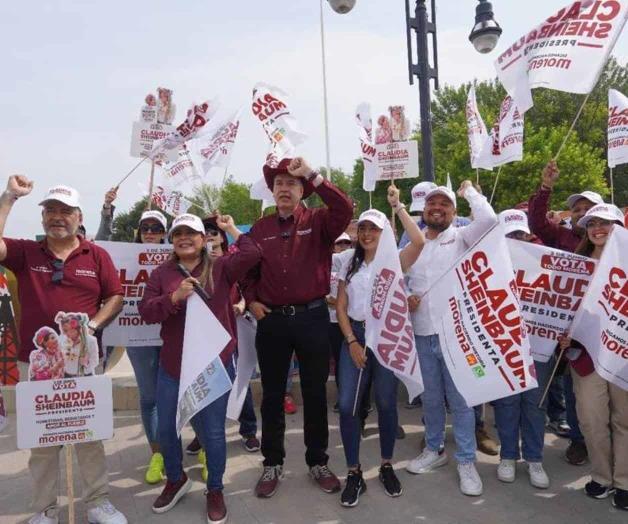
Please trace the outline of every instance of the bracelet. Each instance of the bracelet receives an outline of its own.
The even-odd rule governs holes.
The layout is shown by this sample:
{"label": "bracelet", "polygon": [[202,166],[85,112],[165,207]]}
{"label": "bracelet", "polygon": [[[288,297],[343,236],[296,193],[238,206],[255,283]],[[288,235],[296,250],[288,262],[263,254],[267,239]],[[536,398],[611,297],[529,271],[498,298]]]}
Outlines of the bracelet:
{"label": "bracelet", "polygon": [[351,344],[354,343],[358,343],[357,339],[353,339],[352,341],[348,343],[349,348]]}
{"label": "bracelet", "polygon": [[9,198],[11,202],[16,202],[19,198],[19,196],[15,194],[7,189],[8,190],[5,190],[2,196],[6,196],[5,195]]}
{"label": "bracelet", "polygon": [[398,203],[397,205],[393,207],[394,212],[398,214],[398,212],[404,209],[406,209],[406,205],[402,203]]}
{"label": "bracelet", "polygon": [[350,339],[348,338],[345,339],[348,345],[349,345],[354,342],[358,340],[354,337]]}
{"label": "bracelet", "polygon": [[548,186],[543,183],[541,185],[541,189],[544,190],[548,191],[552,191],[552,187]]}
{"label": "bracelet", "polygon": [[305,177],[308,182],[312,182],[319,174],[318,172],[313,170]]}

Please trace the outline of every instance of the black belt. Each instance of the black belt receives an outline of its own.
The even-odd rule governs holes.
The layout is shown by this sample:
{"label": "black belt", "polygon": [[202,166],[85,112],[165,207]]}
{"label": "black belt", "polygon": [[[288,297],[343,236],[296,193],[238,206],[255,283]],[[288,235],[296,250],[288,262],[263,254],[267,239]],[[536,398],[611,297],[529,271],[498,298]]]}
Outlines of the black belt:
{"label": "black belt", "polygon": [[357,324],[364,328],[365,328],[365,321],[361,321],[350,318],[349,319],[352,324]]}
{"label": "black belt", "polygon": [[320,307],[327,304],[326,303],[325,299],[317,299],[305,304],[288,305],[276,306],[269,306],[272,313],[277,313],[281,314],[285,316],[293,316],[298,313],[303,313]]}

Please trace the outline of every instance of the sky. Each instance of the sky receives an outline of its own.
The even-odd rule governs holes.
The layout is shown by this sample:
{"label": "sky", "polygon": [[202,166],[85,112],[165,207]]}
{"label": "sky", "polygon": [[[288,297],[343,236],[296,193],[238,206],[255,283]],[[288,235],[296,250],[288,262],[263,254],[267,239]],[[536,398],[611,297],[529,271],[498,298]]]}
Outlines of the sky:
{"label": "sky", "polygon": [[[47,188],[58,183],[75,187],[81,194],[85,225],[92,234],[96,231],[105,190],[115,185],[137,161],[129,155],[131,126],[138,117],[145,95],[161,85],[173,89],[179,122],[190,104],[219,96],[225,114],[244,106],[238,138],[228,171],[239,182],[252,183],[259,179],[268,144],[263,131],[250,112],[251,89],[259,80],[279,86],[290,94],[290,106],[308,140],[297,150],[314,168],[325,164],[319,0],[243,0],[227,2],[216,0],[143,1],[97,0],[23,0],[1,4],[0,66],[4,79],[0,84],[0,163],[1,185],[12,174],[24,174],[35,182],[33,193],[15,204],[5,231],[7,236],[30,238],[41,231],[39,203]],[[351,173],[359,148],[353,109],[362,101],[371,102],[374,118],[392,104],[403,104],[413,125],[419,118],[418,86],[408,84],[404,2],[400,0],[357,0],[354,10],[339,16],[324,2],[324,18],[327,64],[331,165]],[[468,40],[475,14],[475,0],[437,0],[439,71],[441,86],[495,77],[493,63],[499,52],[565,4],[569,0],[493,0],[495,17],[504,30],[495,52],[484,56],[476,52]],[[118,210],[126,210],[140,197],[149,175],[150,165],[143,165],[119,188]],[[614,53],[623,64],[628,59],[628,39],[621,34]],[[221,183],[223,173],[219,171],[210,173],[208,182]]]}

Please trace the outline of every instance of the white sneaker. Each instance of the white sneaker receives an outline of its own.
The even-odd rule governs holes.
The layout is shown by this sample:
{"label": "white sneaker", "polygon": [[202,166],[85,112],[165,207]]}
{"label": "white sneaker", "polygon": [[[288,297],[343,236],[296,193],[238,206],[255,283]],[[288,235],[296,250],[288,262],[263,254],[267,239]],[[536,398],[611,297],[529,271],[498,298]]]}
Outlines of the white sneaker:
{"label": "white sneaker", "polygon": [[109,500],[104,500],[101,504],[95,507],[88,509],[87,515],[89,524],[127,524],[127,520],[125,516],[113,506]]}
{"label": "white sneaker", "polygon": [[448,461],[448,457],[445,451],[437,452],[425,448],[421,454],[407,464],[406,469],[409,473],[416,474],[420,474],[429,472],[441,466],[445,465]]}
{"label": "white sneaker", "polygon": [[48,509],[34,515],[29,519],[28,524],[58,524],[59,520],[57,516],[48,516],[47,514],[50,510]]}
{"label": "white sneaker", "polygon": [[483,486],[482,481],[473,463],[465,463],[463,464],[458,464],[457,468],[460,480],[460,489],[463,494],[470,496],[478,496],[482,494],[483,490]]}
{"label": "white sneaker", "polygon": [[548,476],[544,470],[543,466],[541,462],[527,462],[529,478],[531,485],[537,488],[541,489],[545,489],[549,488],[550,482]]}
{"label": "white sneaker", "polygon": [[516,461],[509,459],[502,459],[499,464],[497,470],[497,476],[500,481],[507,483],[511,483],[515,481],[516,471]]}

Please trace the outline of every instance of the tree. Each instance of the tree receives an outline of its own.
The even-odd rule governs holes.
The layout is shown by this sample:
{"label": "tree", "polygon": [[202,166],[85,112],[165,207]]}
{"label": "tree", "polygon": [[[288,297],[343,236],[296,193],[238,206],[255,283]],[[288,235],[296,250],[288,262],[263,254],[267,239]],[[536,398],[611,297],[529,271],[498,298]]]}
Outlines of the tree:
{"label": "tree", "polygon": [[114,217],[113,225],[112,241],[132,242],[134,241],[136,231],[141,215],[146,208],[147,202],[147,198],[143,198],[134,204],[130,211],[123,212]]}

